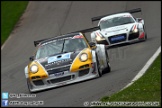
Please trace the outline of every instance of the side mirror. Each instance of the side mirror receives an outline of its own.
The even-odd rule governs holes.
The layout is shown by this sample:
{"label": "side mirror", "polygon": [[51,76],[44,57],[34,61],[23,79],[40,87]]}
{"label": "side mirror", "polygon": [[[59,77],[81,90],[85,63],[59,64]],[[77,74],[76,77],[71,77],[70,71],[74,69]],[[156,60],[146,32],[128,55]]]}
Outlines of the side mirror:
{"label": "side mirror", "polygon": [[33,61],[34,60],[34,56],[32,56],[28,59],[31,61]]}
{"label": "side mirror", "polygon": [[136,21],[139,22],[140,22],[144,24],[144,20],[141,18],[136,18]]}
{"label": "side mirror", "polygon": [[141,18],[136,18],[136,21],[139,22],[143,19]]}
{"label": "side mirror", "polygon": [[93,42],[89,42],[90,47],[93,47],[97,45]]}

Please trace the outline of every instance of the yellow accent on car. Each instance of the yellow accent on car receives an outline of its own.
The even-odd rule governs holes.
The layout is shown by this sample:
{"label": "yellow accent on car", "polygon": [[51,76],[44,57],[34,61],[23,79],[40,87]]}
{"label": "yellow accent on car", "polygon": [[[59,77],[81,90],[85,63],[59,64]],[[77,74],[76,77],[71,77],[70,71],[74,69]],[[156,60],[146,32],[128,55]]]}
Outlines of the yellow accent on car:
{"label": "yellow accent on car", "polygon": [[88,46],[88,48],[91,48],[89,45],[88,41],[82,33],[79,34],[83,36],[83,38]]}
{"label": "yellow accent on car", "polygon": [[[31,62],[28,66],[28,73],[30,81],[32,78],[33,77],[39,76],[40,77],[34,80],[46,78],[48,77],[48,75],[45,71],[43,67],[38,63],[35,61]],[[38,72],[34,73],[31,72],[30,69],[31,66],[34,65],[34,64],[38,66]]]}
{"label": "yellow accent on car", "polygon": [[85,37],[82,33],[79,34],[83,36],[83,38],[88,46],[88,48],[93,49],[97,48],[95,47],[97,46],[90,47],[90,46],[87,39]]}
{"label": "yellow accent on car", "polygon": [[[80,68],[79,70],[79,67],[84,65],[89,64],[89,68],[92,67],[92,63],[91,65],[92,61],[92,57],[91,50],[90,48],[85,48],[87,49],[84,49],[77,55],[72,64],[70,68],[70,72],[76,72],[80,70],[84,70]],[[82,53],[86,53],[88,55],[88,59],[86,61],[82,62],[79,58]]]}

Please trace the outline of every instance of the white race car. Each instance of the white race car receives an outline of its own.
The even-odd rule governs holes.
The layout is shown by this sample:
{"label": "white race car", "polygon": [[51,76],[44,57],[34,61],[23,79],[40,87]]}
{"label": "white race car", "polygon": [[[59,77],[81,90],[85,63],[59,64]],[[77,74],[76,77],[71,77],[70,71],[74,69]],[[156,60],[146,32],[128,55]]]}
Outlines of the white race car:
{"label": "white race car", "polygon": [[116,45],[118,44],[134,42],[138,41],[145,40],[147,39],[147,35],[145,30],[144,21],[142,18],[134,18],[131,13],[141,12],[141,9],[139,8],[137,9],[130,10],[128,11],[120,12],[112,14],[106,15],[101,16],[92,18],[92,21],[95,21],[100,20],[98,24],[98,25],[100,28],[100,30],[93,31],[91,34],[91,37],[92,41],[98,44],[104,44],[108,46]]}

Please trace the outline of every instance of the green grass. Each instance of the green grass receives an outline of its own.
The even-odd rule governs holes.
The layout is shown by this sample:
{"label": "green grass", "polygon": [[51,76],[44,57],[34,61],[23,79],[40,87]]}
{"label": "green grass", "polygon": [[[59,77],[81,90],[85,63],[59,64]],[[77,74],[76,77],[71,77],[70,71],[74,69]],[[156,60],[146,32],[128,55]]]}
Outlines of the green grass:
{"label": "green grass", "polygon": [[10,34],[13,29],[15,25],[18,21],[26,8],[28,3],[28,1],[1,1],[1,45],[3,44]]}
{"label": "green grass", "polygon": [[161,107],[161,52],[160,55],[159,55],[151,66],[144,75],[129,87],[117,93],[116,93],[109,97],[110,96],[106,96],[102,98],[101,99],[102,102],[116,102],[120,101],[125,102],[137,102],[141,101],[146,102],[155,102],[155,101],[159,102],[159,103]]}

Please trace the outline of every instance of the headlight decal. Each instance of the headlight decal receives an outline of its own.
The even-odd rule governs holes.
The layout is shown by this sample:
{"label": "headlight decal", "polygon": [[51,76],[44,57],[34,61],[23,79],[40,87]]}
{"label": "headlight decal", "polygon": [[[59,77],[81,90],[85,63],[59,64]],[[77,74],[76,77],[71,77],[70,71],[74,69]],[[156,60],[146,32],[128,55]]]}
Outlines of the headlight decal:
{"label": "headlight decal", "polygon": [[[90,48],[86,48],[84,49],[76,56],[71,65],[70,70],[71,72],[75,72],[79,70],[80,70],[79,67],[86,64],[90,64],[92,63],[92,58],[91,49]],[[81,60],[81,57],[82,55],[82,59],[85,59],[83,60]],[[90,66],[92,65],[88,65]]]}
{"label": "headlight decal", "polygon": [[[40,76],[42,78],[47,78],[48,76],[48,74],[43,66],[37,61],[35,61],[31,62],[28,66],[28,75],[30,79],[34,76]],[[36,66],[38,67],[38,70],[36,70]],[[32,73],[32,68],[33,70],[34,71],[35,69],[35,72],[33,72]],[[34,66],[35,67],[33,67],[33,66]],[[38,72],[36,72],[36,71],[37,71]]]}

